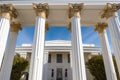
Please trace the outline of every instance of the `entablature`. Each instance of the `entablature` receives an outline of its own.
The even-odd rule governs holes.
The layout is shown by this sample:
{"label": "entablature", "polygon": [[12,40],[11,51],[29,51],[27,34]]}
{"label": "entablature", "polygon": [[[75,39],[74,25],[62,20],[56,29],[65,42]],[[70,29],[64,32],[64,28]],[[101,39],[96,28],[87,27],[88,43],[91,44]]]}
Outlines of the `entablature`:
{"label": "entablature", "polygon": [[[30,1],[26,0],[27,1],[21,0],[13,0],[11,1],[7,0],[3,0],[5,1],[1,1],[0,5],[5,4],[7,4],[12,3],[17,10],[19,14],[18,16],[20,21],[23,27],[24,26],[34,26],[35,22],[36,13],[35,12],[33,9],[33,3],[45,3],[47,2],[49,6],[49,14],[47,20],[47,21],[50,27],[51,26],[68,26],[68,25],[70,21],[70,18],[69,20],[68,15],[69,3],[83,3],[84,5],[83,9],[81,13],[81,22],[82,26],[94,26],[96,23],[101,21],[100,12],[104,7],[106,4],[107,3],[119,3],[119,1],[117,0],[118,1],[108,0],[104,1],[98,0],[100,1],[92,0],[93,1],[84,0],[78,1],[80,0],[64,0],[66,1],[62,0],[57,1],[55,0],[40,0],[42,1],[34,0],[28,0]],[[102,19],[103,22],[106,22],[106,19]]]}

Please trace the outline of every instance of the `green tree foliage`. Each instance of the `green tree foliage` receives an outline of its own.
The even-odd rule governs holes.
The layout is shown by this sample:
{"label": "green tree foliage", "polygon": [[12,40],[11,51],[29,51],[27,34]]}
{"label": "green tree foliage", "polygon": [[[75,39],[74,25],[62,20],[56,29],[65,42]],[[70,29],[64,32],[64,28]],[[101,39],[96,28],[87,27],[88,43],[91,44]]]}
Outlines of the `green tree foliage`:
{"label": "green tree foliage", "polygon": [[11,76],[10,80],[20,80],[20,78],[22,74],[23,71],[28,67],[29,63],[29,61],[23,58],[18,55],[15,55],[12,69]]}
{"label": "green tree foliage", "polygon": [[[94,76],[94,80],[108,80],[106,78],[105,69],[102,56],[100,55],[92,57],[89,61],[88,59],[88,62],[86,63],[88,70],[89,68],[90,73]],[[114,66],[115,64],[115,68],[117,75],[117,77],[118,79],[119,75],[117,67],[116,62],[113,56]],[[120,80],[119,78],[118,80]]]}

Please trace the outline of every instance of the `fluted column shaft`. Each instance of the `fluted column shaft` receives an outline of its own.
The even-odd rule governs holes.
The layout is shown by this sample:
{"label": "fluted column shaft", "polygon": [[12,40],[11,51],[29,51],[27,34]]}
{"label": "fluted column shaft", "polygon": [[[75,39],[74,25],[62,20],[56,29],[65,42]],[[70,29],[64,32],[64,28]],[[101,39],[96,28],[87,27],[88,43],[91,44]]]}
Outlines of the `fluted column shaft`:
{"label": "fluted column shaft", "polygon": [[96,31],[97,29],[100,37],[100,40],[101,44],[103,59],[105,67],[105,69],[107,80],[117,80],[117,78],[114,66],[111,52],[108,40],[106,30],[105,30],[107,26],[107,24],[105,23],[98,23],[100,24],[96,25]]}
{"label": "fluted column shaft", "polygon": [[71,26],[71,30],[72,44],[72,57],[73,55],[72,60],[73,60],[72,62],[72,66],[73,70],[72,68],[73,72],[73,80],[86,80],[85,64],[84,59],[83,49],[82,40],[81,31],[80,16],[80,12],[79,11],[81,10],[82,4],[71,4],[70,6],[71,10],[69,11],[73,10],[74,12],[72,17]]}
{"label": "fluted column shaft", "polygon": [[1,67],[3,58],[5,50],[6,45],[9,32],[10,26],[10,20],[5,18],[1,17],[0,24],[0,46],[1,44],[0,49],[0,69]]}
{"label": "fluted column shaft", "polygon": [[116,60],[119,72],[119,76],[120,74],[120,22],[118,18],[119,17],[112,16],[114,17],[109,18],[108,20],[108,24],[111,37],[111,41],[113,46],[114,53]]}
{"label": "fluted column shaft", "polygon": [[120,9],[120,4],[114,4],[108,3],[105,7],[104,12],[103,10],[102,18],[107,18],[108,20],[108,25],[111,37],[112,46],[113,46],[114,53],[118,68],[119,72],[119,76],[120,74],[120,23],[117,11],[118,10]]}
{"label": "fluted column shaft", "polygon": [[0,20],[0,46],[1,44],[0,49],[0,67],[1,69],[3,57],[5,52],[5,49],[6,45],[9,32],[10,28],[10,19],[13,17],[17,17],[12,14],[16,11],[13,10],[15,10],[12,5],[8,4],[4,5],[6,4],[0,6],[0,13],[1,11],[0,15],[1,13]]}
{"label": "fluted column shaft", "polygon": [[44,44],[45,32],[45,28],[46,14],[46,9],[48,8],[45,8],[49,5],[45,4],[33,4],[33,8],[34,8],[37,14],[35,28],[34,43],[33,41],[32,56],[30,66],[29,80],[43,80],[43,60],[44,48]]}
{"label": "fluted column shaft", "polygon": [[81,30],[80,26],[81,28],[80,23],[80,18],[74,17],[73,16],[72,23],[72,34],[71,32],[72,36],[72,49],[73,51],[72,50],[73,54],[74,59],[73,57],[74,61],[73,63],[74,65],[74,69],[73,70],[75,71],[73,71],[75,78],[74,80],[86,80],[85,66],[84,59],[83,49],[82,42]]}
{"label": "fluted column shaft", "polygon": [[108,41],[106,33],[102,33],[100,34],[99,34],[102,47],[103,53],[103,57],[105,68],[107,79],[108,80],[117,80],[117,79],[114,66],[112,58],[112,56],[109,45],[108,46]]}
{"label": "fluted column shaft", "polygon": [[44,77],[43,75],[44,79],[42,80],[48,80],[48,60],[49,52],[47,51],[45,51],[44,56],[44,69],[43,73]]}
{"label": "fluted column shaft", "polygon": [[10,35],[8,41],[7,47],[5,51],[4,60],[3,58],[3,63],[0,74],[0,80],[10,80],[10,78],[12,67],[14,57],[15,53],[16,42],[18,34],[19,29],[21,29],[21,27],[19,23],[14,23],[14,21],[11,25],[11,30]]}
{"label": "fluted column shaft", "polygon": [[[31,77],[30,80],[42,80],[43,66],[43,59],[44,45],[44,38],[45,34],[44,36],[45,28],[45,19],[38,16],[36,19],[35,31],[33,47],[32,56],[35,56],[31,58],[33,59],[30,59],[34,61],[32,63],[34,64],[32,65],[31,64],[30,69],[32,69],[32,71],[33,72],[29,72],[33,74],[29,76]],[[34,66],[32,68],[31,67],[32,66]]]}

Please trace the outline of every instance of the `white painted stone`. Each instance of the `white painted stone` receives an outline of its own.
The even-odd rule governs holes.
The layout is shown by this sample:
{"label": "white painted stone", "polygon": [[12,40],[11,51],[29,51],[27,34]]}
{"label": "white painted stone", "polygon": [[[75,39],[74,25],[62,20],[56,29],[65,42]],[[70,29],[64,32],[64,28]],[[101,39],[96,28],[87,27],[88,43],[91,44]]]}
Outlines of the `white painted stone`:
{"label": "white painted stone", "polygon": [[113,47],[114,53],[116,60],[119,72],[120,75],[120,22],[118,17],[114,16],[110,17],[108,20],[108,24],[111,37],[111,39]]}
{"label": "white painted stone", "polygon": [[10,24],[10,20],[2,17],[0,17],[0,67],[1,69],[3,57],[5,52],[5,48],[7,43],[8,33],[9,35]]}
{"label": "white painted stone", "polygon": [[73,65],[72,60],[73,62],[72,57],[72,52],[71,49],[69,55],[70,53],[70,66],[69,70],[70,68],[68,75],[68,80],[72,80],[73,78],[72,74],[73,76],[72,67],[72,63]]}
{"label": "white painted stone", "polygon": [[43,80],[48,80],[48,57],[49,53],[48,52],[44,52],[44,63],[43,66],[44,66],[43,70],[44,68],[43,73]]}
{"label": "white painted stone", "polygon": [[[68,64],[68,56],[66,56],[70,53],[68,52],[63,52],[65,51],[61,52],[57,51],[58,52],[50,52],[51,54],[51,63],[48,63],[48,68],[47,73],[48,74],[44,75],[49,78],[46,80],[51,80],[52,78],[51,79],[52,68],[54,71],[54,75],[53,79],[56,80],[57,80],[57,69],[60,68],[62,69],[62,80],[65,80],[65,69],[69,70],[68,71],[68,78],[67,76],[68,80],[72,80],[71,76],[72,78],[71,66],[69,62]],[[62,54],[62,63],[57,63],[57,54]],[[47,75],[48,75],[49,76],[47,76]],[[44,79],[43,78],[43,80],[44,80]]]}
{"label": "white painted stone", "polygon": [[[47,75],[44,75],[44,70],[43,73],[43,77],[46,76],[48,77],[48,80],[52,79],[51,78],[51,70],[54,69],[54,80],[56,80],[56,75],[57,77],[56,73],[57,75],[56,70],[58,68],[62,68],[63,70],[63,80],[64,80],[64,76],[65,78],[64,73],[65,75],[64,71],[66,71],[63,69],[68,69],[68,80],[73,80],[72,77],[72,70],[71,72],[72,64],[71,65],[72,61],[72,56],[71,45],[71,41],[62,41],[60,40],[56,41],[52,40],[54,41],[47,41],[44,43],[48,45],[45,46],[44,54],[49,53],[51,53],[51,63],[48,63],[48,70],[45,71],[47,71]],[[102,48],[98,47],[89,45],[84,46],[83,44],[84,49],[84,53],[85,59],[86,61],[92,57],[92,56],[97,55],[100,53],[100,49]],[[20,53],[19,54],[24,56],[26,55],[25,59],[27,56],[28,55],[24,53],[32,54],[31,53],[32,49],[31,47],[33,46],[29,46],[29,45],[27,46],[20,46],[16,47],[16,53]],[[63,58],[63,62],[61,63],[57,63],[56,60],[57,59],[56,54],[62,54],[64,59]],[[87,79],[92,80],[93,80],[93,79],[89,71],[86,71],[87,77]],[[71,58],[70,56],[71,61],[69,64],[68,62],[68,58],[67,54],[69,54],[70,52]],[[48,59],[44,58],[45,61],[43,62],[47,62],[46,60]],[[56,45],[54,43],[55,41]],[[45,55],[44,56],[45,58]]]}
{"label": "white painted stone", "polygon": [[112,57],[111,51],[109,45],[107,36],[106,31],[106,29],[103,33],[99,33],[101,43],[102,51],[103,59],[105,67],[106,74],[107,80],[117,80],[116,74],[113,62]]}
{"label": "white painted stone", "polygon": [[4,60],[3,58],[3,63],[0,74],[0,80],[10,80],[10,78],[12,67],[14,57],[16,44],[17,37],[18,33],[16,32],[10,32],[10,39],[8,41],[7,47],[5,51]]}
{"label": "white painted stone", "polygon": [[78,17],[73,17],[72,20],[72,33],[71,31],[72,37],[72,57],[73,55],[72,60],[73,60],[72,62],[73,64],[72,63],[73,75],[73,80],[86,80],[86,76],[85,65],[84,60],[83,47],[82,42],[81,29],[80,18]]}
{"label": "white painted stone", "polygon": [[43,80],[42,77],[43,79],[42,74],[43,76],[43,60],[44,46],[45,31],[45,19],[41,17],[38,16],[36,19],[35,32],[33,46],[32,55],[30,67],[30,73],[29,71],[30,76],[29,74],[29,80]]}

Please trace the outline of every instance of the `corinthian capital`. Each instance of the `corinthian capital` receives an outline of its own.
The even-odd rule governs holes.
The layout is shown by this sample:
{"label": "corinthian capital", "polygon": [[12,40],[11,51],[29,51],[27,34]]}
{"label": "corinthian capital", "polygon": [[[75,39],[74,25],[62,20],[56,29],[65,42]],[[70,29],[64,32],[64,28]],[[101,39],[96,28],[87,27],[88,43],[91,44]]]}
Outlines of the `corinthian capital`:
{"label": "corinthian capital", "polygon": [[48,29],[49,31],[49,26],[47,21],[45,24],[45,33]]}
{"label": "corinthian capital", "polygon": [[101,18],[108,18],[112,16],[118,16],[117,12],[120,8],[120,4],[115,4],[117,3],[111,4],[112,3],[107,3],[103,10],[102,10],[101,14]]}
{"label": "corinthian capital", "polygon": [[1,16],[9,19],[13,18],[17,18],[18,13],[17,12],[17,11],[13,6],[12,4],[4,4],[0,6],[0,14],[3,15]]}
{"label": "corinthian capital", "polygon": [[21,24],[19,22],[15,21],[11,23],[11,32],[19,32],[17,31],[22,30]]}
{"label": "corinthian capital", "polygon": [[77,4],[71,4],[70,2],[69,7],[69,15],[68,13],[69,18],[74,17],[72,16],[80,17],[80,13],[83,8],[83,3]]}
{"label": "corinthian capital", "polygon": [[42,16],[40,17],[47,18],[48,17],[48,13],[49,7],[47,3],[42,4],[42,3],[37,4],[33,3],[33,7],[35,11],[37,16]]}
{"label": "corinthian capital", "polygon": [[102,22],[98,22],[95,26],[95,29],[93,30],[100,32],[98,33],[103,33],[106,28],[107,27],[108,27],[107,23]]}

